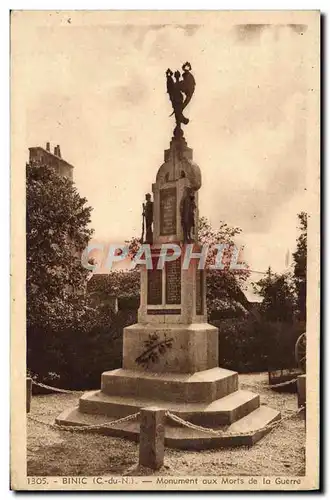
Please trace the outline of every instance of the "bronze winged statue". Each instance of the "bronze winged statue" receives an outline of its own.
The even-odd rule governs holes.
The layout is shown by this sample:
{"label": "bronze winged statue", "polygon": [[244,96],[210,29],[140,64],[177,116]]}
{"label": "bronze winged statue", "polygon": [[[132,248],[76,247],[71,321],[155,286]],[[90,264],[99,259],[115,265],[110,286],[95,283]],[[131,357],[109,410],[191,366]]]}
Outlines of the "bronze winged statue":
{"label": "bronze winged statue", "polygon": [[187,61],[182,67],[183,72],[182,75],[182,79],[179,71],[175,71],[173,79],[173,73],[169,68],[166,72],[167,82],[167,90],[173,109],[172,117],[173,113],[175,116],[177,126],[181,128],[181,123],[188,124],[189,120],[183,115],[183,111],[190,101],[194,92],[196,84],[194,77],[191,72],[191,64]]}

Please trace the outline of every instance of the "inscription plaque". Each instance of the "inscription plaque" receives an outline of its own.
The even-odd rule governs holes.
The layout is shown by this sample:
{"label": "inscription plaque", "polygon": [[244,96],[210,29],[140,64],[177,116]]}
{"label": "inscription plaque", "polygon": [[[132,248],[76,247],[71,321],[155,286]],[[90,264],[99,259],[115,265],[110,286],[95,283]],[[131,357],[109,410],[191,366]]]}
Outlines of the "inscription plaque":
{"label": "inscription plaque", "polygon": [[172,188],[162,189],[160,192],[160,235],[173,235],[177,233],[176,226],[176,187]]}
{"label": "inscription plaque", "polygon": [[162,270],[152,269],[153,270],[148,270],[147,275],[148,280],[147,295],[147,303],[151,305],[162,305]]}
{"label": "inscription plaque", "polygon": [[166,262],[165,273],[166,271],[166,304],[181,304],[181,259],[179,258],[174,261]]}
{"label": "inscription plaque", "polygon": [[181,313],[181,309],[148,309],[147,312],[147,314],[152,315],[180,315]]}
{"label": "inscription plaque", "polygon": [[197,266],[196,269],[196,315],[200,315],[204,314],[204,299],[203,301],[204,293],[204,275],[203,270],[199,270]]}

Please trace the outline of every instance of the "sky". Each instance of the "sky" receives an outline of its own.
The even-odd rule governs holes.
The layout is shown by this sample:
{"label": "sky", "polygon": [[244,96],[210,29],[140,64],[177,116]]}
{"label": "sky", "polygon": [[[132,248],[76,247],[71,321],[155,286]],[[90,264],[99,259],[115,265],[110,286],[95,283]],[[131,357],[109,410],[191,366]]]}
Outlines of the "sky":
{"label": "sky", "polygon": [[172,135],[174,119],[169,117],[172,111],[166,90],[165,72],[167,68],[179,69],[185,61],[190,61],[196,82],[195,93],[184,114],[191,120],[184,130],[186,139],[202,172],[202,185],[199,195],[199,214],[208,217],[215,228],[220,221],[242,228],[242,233],[236,243],[244,246],[244,256],[251,269],[263,271],[270,265],[274,271],[284,271],[286,253],[295,249],[297,213],[305,209],[307,192],[306,171],[307,102],[308,88],[305,57],[309,33],[305,25],[261,24],[142,24],[75,24],[75,18],[62,17],[56,25],[46,23],[31,31],[22,43],[14,45],[13,61],[17,69],[15,76],[24,80],[24,95],[21,99],[25,118],[25,160],[28,161],[28,147],[60,144],[63,157],[74,166],[74,180],[81,195],[86,197],[93,208],[92,223],[96,238],[119,243],[141,233],[141,205],[155,178]]}

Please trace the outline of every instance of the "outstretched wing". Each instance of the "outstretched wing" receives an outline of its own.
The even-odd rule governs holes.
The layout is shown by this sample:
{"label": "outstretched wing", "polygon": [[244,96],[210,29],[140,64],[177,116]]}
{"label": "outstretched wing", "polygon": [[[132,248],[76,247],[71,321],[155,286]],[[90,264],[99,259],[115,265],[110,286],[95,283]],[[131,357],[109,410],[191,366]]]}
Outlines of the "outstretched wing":
{"label": "outstretched wing", "polygon": [[[170,100],[173,106],[173,95],[174,85],[174,81],[172,77],[173,74],[171,70],[169,68],[166,73],[166,80],[167,92],[169,95]],[[174,113],[174,110],[171,115],[170,115],[171,117]]]}
{"label": "outstretched wing", "polygon": [[169,94],[170,98],[171,100],[172,98],[174,85],[174,81],[172,77],[172,72],[169,70],[167,70],[166,75],[167,93]]}
{"label": "outstretched wing", "polygon": [[181,89],[182,91],[186,96],[186,97],[183,103],[183,109],[187,106],[191,99],[195,89],[196,83],[193,75],[188,71],[187,71],[183,73],[183,80],[181,85]]}

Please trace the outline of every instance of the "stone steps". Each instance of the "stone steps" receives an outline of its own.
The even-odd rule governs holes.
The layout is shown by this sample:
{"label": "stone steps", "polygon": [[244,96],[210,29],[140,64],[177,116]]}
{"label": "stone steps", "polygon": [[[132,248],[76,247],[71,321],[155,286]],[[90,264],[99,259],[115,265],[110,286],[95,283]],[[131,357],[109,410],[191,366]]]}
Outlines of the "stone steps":
{"label": "stone steps", "polygon": [[82,413],[97,414],[101,414],[113,417],[120,418],[137,412],[141,409],[149,406],[163,408],[168,410],[184,419],[200,425],[212,427],[217,427],[231,424],[259,407],[260,403],[259,395],[248,391],[238,390],[226,396],[209,403],[202,402],[198,403],[185,403],[181,401],[174,401],[170,402],[153,398],[151,394],[149,398],[142,398],[112,395],[111,396],[101,391],[94,391],[84,394],[79,401],[79,408]]}
{"label": "stone steps", "polygon": [[189,403],[212,402],[238,390],[238,373],[218,367],[191,374],[140,372],[134,370],[120,369],[102,373],[101,388],[102,392],[111,395],[140,398],[148,394],[148,398],[161,399],[167,401],[179,401]]}
{"label": "stone steps", "polygon": [[[79,398],[79,408],[63,412],[56,421],[63,425],[83,425],[100,424],[113,421],[138,412],[141,408],[156,407],[165,409],[187,421],[202,426],[224,431],[225,435],[219,436],[183,426],[167,417],[166,424],[165,442],[168,447],[186,449],[199,449],[251,445],[269,431],[267,425],[280,417],[280,412],[260,405],[259,395],[247,390],[238,390],[238,374],[232,371],[216,367],[194,373],[165,373],[120,369],[102,373],[102,390],[90,391]],[[139,419],[118,424],[110,428],[101,428],[99,433],[139,440]],[[228,432],[236,435],[227,435]]]}
{"label": "stone steps", "polygon": [[[266,434],[271,430],[267,426],[280,418],[280,412],[266,406],[260,406],[248,415],[235,422],[226,429],[225,433],[234,433],[237,435],[230,435],[218,436],[210,435],[204,432],[181,426],[172,426],[167,424],[165,428],[165,445],[172,448],[191,450],[198,450],[216,448],[226,448],[238,446],[252,446]],[[100,425],[108,423],[117,419],[98,414],[92,414],[82,413],[78,408],[63,411],[56,419],[56,423],[63,425]],[[101,434],[130,439],[139,442],[139,420],[121,423],[109,428],[99,430]]]}
{"label": "stone steps", "polygon": [[200,431],[196,431],[186,428],[174,428],[174,432],[167,432],[166,439],[167,446],[175,448],[186,449],[202,449],[241,446],[252,446],[266,434],[272,430],[267,428],[268,425],[280,419],[280,412],[269,407],[261,406],[249,414],[228,427],[225,432],[228,433],[234,433],[237,435],[217,436],[212,436]]}

